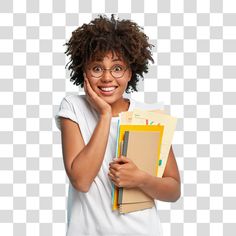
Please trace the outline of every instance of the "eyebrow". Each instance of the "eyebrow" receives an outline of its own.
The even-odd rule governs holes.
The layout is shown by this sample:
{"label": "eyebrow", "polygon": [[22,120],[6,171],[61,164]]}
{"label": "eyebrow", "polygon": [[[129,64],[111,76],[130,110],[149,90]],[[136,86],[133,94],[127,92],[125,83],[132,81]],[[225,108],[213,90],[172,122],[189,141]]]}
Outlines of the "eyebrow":
{"label": "eyebrow", "polygon": [[[122,59],[120,58],[119,58],[112,59],[112,63],[113,62],[119,61],[122,62]],[[102,59],[98,59],[98,60],[93,61],[95,62],[102,62],[104,60]]]}

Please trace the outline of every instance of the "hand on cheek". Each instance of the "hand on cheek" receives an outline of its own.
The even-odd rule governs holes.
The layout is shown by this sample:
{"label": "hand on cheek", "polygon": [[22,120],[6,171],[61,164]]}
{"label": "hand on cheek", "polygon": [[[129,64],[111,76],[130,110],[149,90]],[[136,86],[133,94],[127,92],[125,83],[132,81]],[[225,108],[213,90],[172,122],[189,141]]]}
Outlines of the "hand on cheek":
{"label": "hand on cheek", "polygon": [[104,115],[111,114],[111,106],[107,103],[101,98],[100,98],[92,88],[87,77],[86,76],[85,72],[84,74],[84,88],[86,95],[87,99],[91,106],[95,108],[98,112],[99,114]]}
{"label": "hand on cheek", "polygon": [[92,88],[87,77],[86,76],[85,72],[84,74],[84,89],[87,96],[88,97],[92,97],[97,95]]}

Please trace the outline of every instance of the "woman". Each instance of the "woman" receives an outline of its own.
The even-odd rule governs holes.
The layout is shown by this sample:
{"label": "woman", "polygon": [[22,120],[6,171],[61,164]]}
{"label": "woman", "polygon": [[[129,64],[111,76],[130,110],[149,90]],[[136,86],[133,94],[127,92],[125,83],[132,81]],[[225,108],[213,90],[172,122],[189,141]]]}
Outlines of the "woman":
{"label": "woman", "polygon": [[130,111],[135,108],[142,108],[147,105],[123,97],[124,92],[137,91],[138,78],[148,71],[148,61],[153,61],[151,54],[151,46],[148,42],[148,38],[137,24],[129,20],[115,20],[113,14],[111,19],[101,16],[93,20],[88,24],[83,25],[74,31],[67,45],[66,55],[70,56],[69,68],[71,72],[71,81],[75,84],[84,87],[85,95],[71,95],[64,98],[61,103],[60,109],[56,117],[57,125],[61,130],[63,157],[66,172],[70,181],[68,204],[68,236],[80,236],[89,235],[94,236],[103,235],[116,236],[121,235],[132,236],[140,235],[155,236],[162,235],[158,213],[156,207],[126,214],[120,214],[112,210],[111,199],[112,183],[117,186],[131,188],[138,187],[148,195],[155,199],[165,201],[176,201],[180,195],[180,177],[174,154],[171,148],[163,178],[154,177],[140,170],[130,159],[121,157],[114,160],[115,156],[116,133],[118,114],[124,111]]}

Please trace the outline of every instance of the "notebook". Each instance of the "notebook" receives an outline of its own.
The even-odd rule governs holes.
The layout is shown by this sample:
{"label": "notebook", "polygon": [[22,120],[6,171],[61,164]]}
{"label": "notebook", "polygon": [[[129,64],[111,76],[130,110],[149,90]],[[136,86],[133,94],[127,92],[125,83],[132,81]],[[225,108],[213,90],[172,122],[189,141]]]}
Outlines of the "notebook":
{"label": "notebook", "polygon": [[[160,147],[159,140],[160,142],[160,132],[156,131],[125,131],[124,137],[122,154],[132,160],[137,167],[141,170],[147,172],[155,177],[158,166],[158,151]],[[139,202],[149,201],[153,200],[138,188],[127,189],[123,188],[122,194],[119,195],[118,203],[130,203]]]}
{"label": "notebook", "polygon": [[[118,144],[119,144],[123,141],[125,133],[125,131],[138,131],[139,134],[133,135],[135,134],[134,132],[131,134],[132,140],[137,135],[136,139],[137,138],[143,141],[144,145],[138,145],[146,154],[147,150],[142,147],[145,147],[145,141],[141,136],[144,135],[159,135],[157,143],[155,143],[156,147],[154,150],[156,153],[155,160],[155,164],[152,165],[152,171],[153,175],[157,176],[158,166],[158,159],[160,155],[160,149],[162,138],[164,127],[165,126],[157,125],[150,125],[152,126],[146,125],[120,125],[119,134]],[[113,204],[112,208],[113,210],[117,210],[119,209],[118,198],[118,188],[116,187],[114,188],[113,197]],[[142,193],[139,192],[136,196],[141,198],[135,202],[141,202],[152,201],[153,203],[153,200],[149,198],[146,194]],[[125,193],[124,203],[128,203],[126,202],[129,201],[129,196],[133,197],[131,195],[128,190],[127,195]],[[142,160],[137,164],[140,168],[140,165],[145,167],[146,168],[148,167],[143,163],[141,162],[145,160]],[[121,152],[120,148],[120,145],[117,145],[117,153],[119,157]],[[132,152],[133,152],[132,147],[132,141],[131,143],[131,148]],[[138,151],[140,153],[140,149],[137,149]],[[123,201],[123,194],[122,196],[122,203]],[[144,137],[148,139],[151,137],[147,138],[146,136]],[[127,152],[129,152],[129,149],[127,149]],[[135,191],[134,188],[132,192]],[[137,145],[134,147],[137,148]],[[141,133],[144,132],[146,133]],[[120,199],[121,201],[121,196]],[[156,137],[157,140],[157,136]]]}

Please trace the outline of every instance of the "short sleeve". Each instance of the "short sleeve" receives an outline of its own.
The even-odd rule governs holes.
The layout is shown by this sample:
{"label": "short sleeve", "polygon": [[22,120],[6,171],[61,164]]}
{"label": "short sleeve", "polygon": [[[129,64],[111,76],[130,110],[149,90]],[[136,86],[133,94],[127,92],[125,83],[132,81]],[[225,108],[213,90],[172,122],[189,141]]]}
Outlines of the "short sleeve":
{"label": "short sleeve", "polygon": [[55,115],[55,119],[56,125],[59,130],[61,130],[60,121],[60,117],[68,118],[77,123],[78,122],[76,118],[76,117],[72,104],[67,98],[63,98],[63,99],[60,105],[58,113]]}

